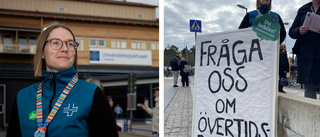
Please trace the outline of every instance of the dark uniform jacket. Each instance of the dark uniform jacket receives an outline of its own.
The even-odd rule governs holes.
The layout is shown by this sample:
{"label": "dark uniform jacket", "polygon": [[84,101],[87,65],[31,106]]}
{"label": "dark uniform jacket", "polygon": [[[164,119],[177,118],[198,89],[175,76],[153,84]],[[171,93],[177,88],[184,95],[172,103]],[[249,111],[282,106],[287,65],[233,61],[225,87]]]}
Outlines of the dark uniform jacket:
{"label": "dark uniform jacket", "polygon": [[[298,11],[294,21],[289,31],[289,36],[294,39],[298,39],[296,41],[299,46],[297,54],[297,62],[298,76],[297,81],[301,83],[310,81],[319,82],[320,82],[320,34],[312,31],[308,31],[306,34],[302,35],[299,32],[299,27],[303,25],[307,12],[311,12],[311,8],[312,2],[311,2],[302,6]],[[316,14],[320,15],[320,10],[318,10]]]}

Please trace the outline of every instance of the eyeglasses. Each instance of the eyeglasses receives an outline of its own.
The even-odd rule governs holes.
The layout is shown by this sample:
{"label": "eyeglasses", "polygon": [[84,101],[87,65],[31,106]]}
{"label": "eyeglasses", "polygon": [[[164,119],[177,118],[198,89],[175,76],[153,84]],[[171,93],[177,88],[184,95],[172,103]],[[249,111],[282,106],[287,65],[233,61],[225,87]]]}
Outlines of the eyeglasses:
{"label": "eyeglasses", "polygon": [[51,48],[56,49],[54,50],[58,50],[62,48],[63,44],[64,43],[65,43],[68,50],[72,52],[73,52],[78,48],[79,44],[75,41],[71,40],[67,41],[63,41],[59,39],[55,38],[49,40],[47,40],[45,44],[48,42],[50,43]]}

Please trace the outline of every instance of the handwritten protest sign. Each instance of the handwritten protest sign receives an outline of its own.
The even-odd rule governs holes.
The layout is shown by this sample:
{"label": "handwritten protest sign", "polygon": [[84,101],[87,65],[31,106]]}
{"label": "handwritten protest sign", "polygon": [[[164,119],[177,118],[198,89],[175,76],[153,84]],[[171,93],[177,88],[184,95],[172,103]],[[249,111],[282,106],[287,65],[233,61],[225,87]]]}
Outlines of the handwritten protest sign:
{"label": "handwritten protest sign", "polygon": [[193,137],[215,137],[219,136],[234,137],[270,137],[274,136],[275,128],[275,110],[277,69],[277,45],[278,41],[264,40],[260,40],[252,29],[243,29],[234,31],[213,34],[201,35],[197,37],[196,62],[195,91],[193,122]]}

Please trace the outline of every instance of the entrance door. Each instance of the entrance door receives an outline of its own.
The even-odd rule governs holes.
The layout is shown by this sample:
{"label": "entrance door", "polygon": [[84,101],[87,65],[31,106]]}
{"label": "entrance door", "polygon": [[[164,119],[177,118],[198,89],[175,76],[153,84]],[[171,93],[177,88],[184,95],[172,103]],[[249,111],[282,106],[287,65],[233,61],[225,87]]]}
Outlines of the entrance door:
{"label": "entrance door", "polygon": [[0,130],[4,130],[5,118],[5,101],[6,103],[5,98],[6,88],[4,84],[0,84]]}

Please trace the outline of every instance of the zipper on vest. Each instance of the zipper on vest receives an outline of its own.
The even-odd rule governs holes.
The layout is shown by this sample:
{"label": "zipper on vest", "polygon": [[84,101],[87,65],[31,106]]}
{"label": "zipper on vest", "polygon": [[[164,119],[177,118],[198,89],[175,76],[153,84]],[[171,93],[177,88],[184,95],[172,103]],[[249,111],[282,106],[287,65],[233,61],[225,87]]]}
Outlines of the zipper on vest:
{"label": "zipper on vest", "polygon": [[[53,72],[50,72],[50,78],[51,80],[50,87],[54,88],[53,89],[53,94],[51,100],[50,98],[49,107],[49,114],[52,108],[52,106],[53,100],[56,94],[56,84],[55,77]],[[46,129],[46,137],[48,136],[48,130],[49,124]]]}

